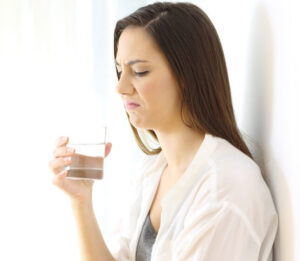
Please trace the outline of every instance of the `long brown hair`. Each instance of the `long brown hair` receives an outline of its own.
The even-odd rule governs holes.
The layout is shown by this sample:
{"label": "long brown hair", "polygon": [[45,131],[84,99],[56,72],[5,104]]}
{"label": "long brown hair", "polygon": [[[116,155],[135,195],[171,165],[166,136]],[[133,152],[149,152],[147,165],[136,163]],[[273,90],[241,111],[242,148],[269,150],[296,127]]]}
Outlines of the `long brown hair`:
{"label": "long brown hair", "polygon": [[[114,58],[116,58],[119,38],[124,29],[129,26],[136,26],[141,27],[150,35],[167,59],[179,85],[181,96],[181,114],[183,122],[189,127],[202,133],[208,133],[225,139],[237,148],[253,159],[253,158],[238,129],[234,114],[231,97],[230,87],[225,59],[219,37],[215,28],[207,15],[196,5],[189,3],[156,2],[140,8],[136,11],[117,22],[114,31]],[[138,130],[128,121],[133,131],[135,139],[139,147],[147,154],[156,154],[161,151],[161,147],[155,148],[150,148],[150,141],[158,142],[157,136],[153,130]]]}

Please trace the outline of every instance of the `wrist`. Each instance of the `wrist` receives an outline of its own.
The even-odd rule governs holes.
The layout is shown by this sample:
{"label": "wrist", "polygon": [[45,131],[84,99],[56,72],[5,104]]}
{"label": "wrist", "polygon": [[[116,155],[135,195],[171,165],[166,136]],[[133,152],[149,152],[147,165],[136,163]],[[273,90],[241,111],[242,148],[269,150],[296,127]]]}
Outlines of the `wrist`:
{"label": "wrist", "polygon": [[70,200],[72,208],[91,208],[92,206],[92,198],[90,195],[89,197],[83,198],[71,198]]}

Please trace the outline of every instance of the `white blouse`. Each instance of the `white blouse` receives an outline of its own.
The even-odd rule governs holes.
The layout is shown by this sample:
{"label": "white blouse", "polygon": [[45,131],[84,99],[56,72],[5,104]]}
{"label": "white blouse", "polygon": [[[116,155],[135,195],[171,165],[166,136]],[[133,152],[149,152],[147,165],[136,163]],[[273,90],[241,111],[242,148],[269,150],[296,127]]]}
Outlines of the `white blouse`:
{"label": "white blouse", "polygon": [[[151,260],[158,261],[254,261],[272,261],[272,248],[278,225],[278,218],[270,192],[262,176],[258,165],[250,158],[224,139],[206,133],[203,141],[190,164],[178,181],[165,195],[162,201],[161,224],[152,251]],[[110,235],[111,239],[107,244],[115,260],[121,261],[130,260],[135,261],[136,248],[142,227],[155,195],[163,169],[166,167],[167,162],[162,152],[156,155],[146,155],[139,177],[136,181],[126,217],[122,217]]]}

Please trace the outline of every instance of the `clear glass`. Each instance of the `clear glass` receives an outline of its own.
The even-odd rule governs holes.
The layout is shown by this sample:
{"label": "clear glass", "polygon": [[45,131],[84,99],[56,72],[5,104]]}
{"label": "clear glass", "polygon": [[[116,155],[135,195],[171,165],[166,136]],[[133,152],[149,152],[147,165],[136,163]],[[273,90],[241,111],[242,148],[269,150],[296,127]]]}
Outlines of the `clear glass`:
{"label": "clear glass", "polygon": [[69,136],[69,142],[67,146],[75,149],[75,152],[72,157],[70,165],[65,167],[66,170],[68,170],[67,179],[76,179],[101,180],[103,177],[105,148],[107,128],[106,127],[102,127],[97,130],[97,134],[95,135],[83,137],[73,136]]}

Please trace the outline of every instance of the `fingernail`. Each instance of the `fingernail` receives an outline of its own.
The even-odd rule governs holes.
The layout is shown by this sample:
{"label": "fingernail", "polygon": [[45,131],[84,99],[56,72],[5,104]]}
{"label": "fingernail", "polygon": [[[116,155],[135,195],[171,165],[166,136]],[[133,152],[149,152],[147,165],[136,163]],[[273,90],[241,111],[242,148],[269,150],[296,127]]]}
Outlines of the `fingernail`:
{"label": "fingernail", "polygon": [[67,137],[62,137],[61,140],[63,142],[65,142],[67,139]]}
{"label": "fingernail", "polygon": [[61,176],[67,175],[67,170],[63,171],[63,172],[58,175]]}
{"label": "fingernail", "polygon": [[63,160],[66,162],[70,161],[71,159],[71,157],[65,157]]}

